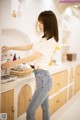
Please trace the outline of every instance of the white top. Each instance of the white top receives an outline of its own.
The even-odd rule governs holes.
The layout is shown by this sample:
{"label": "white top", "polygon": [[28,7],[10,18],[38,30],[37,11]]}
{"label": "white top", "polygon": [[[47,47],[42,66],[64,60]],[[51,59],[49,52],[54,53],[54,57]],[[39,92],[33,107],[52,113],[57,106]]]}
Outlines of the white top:
{"label": "white top", "polygon": [[[34,53],[35,52],[39,52],[43,54],[43,56],[37,59],[32,62],[32,65],[38,66],[43,69],[47,69],[47,67],[49,64],[51,60],[55,47],[57,43],[54,39],[55,38],[52,38],[48,40],[47,40],[44,38],[42,38],[39,42],[35,43],[34,43],[32,51]],[[31,62],[30,61],[30,63],[31,63]]]}

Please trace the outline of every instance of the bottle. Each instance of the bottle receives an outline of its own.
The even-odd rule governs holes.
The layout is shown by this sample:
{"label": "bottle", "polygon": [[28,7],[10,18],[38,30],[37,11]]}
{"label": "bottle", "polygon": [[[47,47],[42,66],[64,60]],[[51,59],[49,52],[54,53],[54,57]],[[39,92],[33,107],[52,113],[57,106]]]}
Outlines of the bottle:
{"label": "bottle", "polygon": [[13,59],[14,62],[17,58],[16,59],[16,54],[14,54]]}
{"label": "bottle", "polygon": [[20,56],[17,58],[20,59]]}

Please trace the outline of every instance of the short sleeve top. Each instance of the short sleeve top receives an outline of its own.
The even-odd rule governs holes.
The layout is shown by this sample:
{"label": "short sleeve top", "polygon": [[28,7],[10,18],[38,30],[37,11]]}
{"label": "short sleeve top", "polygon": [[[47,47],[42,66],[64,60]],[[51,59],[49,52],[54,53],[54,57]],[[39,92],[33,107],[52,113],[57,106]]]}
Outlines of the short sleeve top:
{"label": "short sleeve top", "polygon": [[35,52],[39,52],[43,54],[42,57],[41,57],[37,59],[32,62],[33,65],[38,66],[43,69],[46,69],[50,62],[54,51],[55,47],[57,43],[54,38],[52,38],[48,40],[47,40],[44,38],[43,38],[38,42],[33,44],[33,47],[32,52],[34,53]]}

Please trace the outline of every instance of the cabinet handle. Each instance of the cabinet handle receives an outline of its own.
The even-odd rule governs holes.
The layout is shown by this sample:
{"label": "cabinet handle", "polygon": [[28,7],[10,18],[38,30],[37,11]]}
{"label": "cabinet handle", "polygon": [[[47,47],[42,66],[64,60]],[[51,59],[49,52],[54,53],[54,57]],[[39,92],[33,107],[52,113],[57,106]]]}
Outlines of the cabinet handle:
{"label": "cabinet handle", "polygon": [[73,74],[72,76],[72,80],[74,78]]}
{"label": "cabinet handle", "polygon": [[59,86],[61,86],[61,84],[59,83],[56,84]]}
{"label": "cabinet handle", "polygon": [[79,73],[76,74],[79,75]]}
{"label": "cabinet handle", "polygon": [[32,99],[29,99],[29,103],[31,100]]}
{"label": "cabinet handle", "polygon": [[11,111],[14,112],[15,110],[13,106],[12,105]]}
{"label": "cabinet handle", "polygon": [[55,102],[59,103],[61,101],[58,100]]}

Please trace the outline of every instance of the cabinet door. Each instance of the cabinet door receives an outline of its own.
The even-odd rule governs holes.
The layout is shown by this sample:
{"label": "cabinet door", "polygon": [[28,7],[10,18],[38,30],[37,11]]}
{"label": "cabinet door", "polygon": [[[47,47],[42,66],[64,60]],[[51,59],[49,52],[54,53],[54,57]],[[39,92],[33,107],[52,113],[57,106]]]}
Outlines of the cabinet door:
{"label": "cabinet door", "polygon": [[52,115],[56,110],[55,97],[51,98],[49,101],[49,105],[50,115]]}
{"label": "cabinet door", "polygon": [[74,87],[74,91],[75,95],[79,90],[80,92],[80,65],[79,65],[77,66],[76,66],[75,70],[75,74]]}
{"label": "cabinet door", "polygon": [[49,100],[49,101],[50,115],[51,115],[55,112],[63,105],[67,102],[67,89],[65,90],[54,97]]}
{"label": "cabinet door", "polygon": [[68,84],[68,71],[66,70],[64,71],[62,71],[58,73],[52,75],[53,86],[52,87],[49,94],[50,96],[55,93],[57,92]]}
{"label": "cabinet door", "polygon": [[21,88],[18,98],[18,116],[19,116],[26,112],[27,109],[31,99],[32,95],[32,91],[30,86],[29,85],[25,85]]}
{"label": "cabinet door", "polygon": [[[1,92],[0,92],[0,113],[1,113]],[[1,90],[1,88],[0,89]],[[1,86],[0,86],[1,87]]]}
{"label": "cabinet door", "polygon": [[14,90],[10,90],[10,91],[5,92],[1,94],[1,112],[3,113],[7,113],[7,120],[14,120]]}
{"label": "cabinet door", "polygon": [[73,89],[73,85],[69,87],[69,91],[68,98],[69,100],[73,95],[74,90]]}
{"label": "cabinet door", "polygon": [[37,119],[35,120],[42,120],[42,110],[41,105],[36,112],[35,118]]}
{"label": "cabinet door", "polygon": [[70,83],[73,82],[74,77],[73,74],[73,68],[71,68],[70,75],[70,80],[69,81]]}
{"label": "cabinet door", "polygon": [[55,103],[56,109],[54,110],[57,110],[63,105],[67,102],[67,89],[57,95],[55,98]]}

